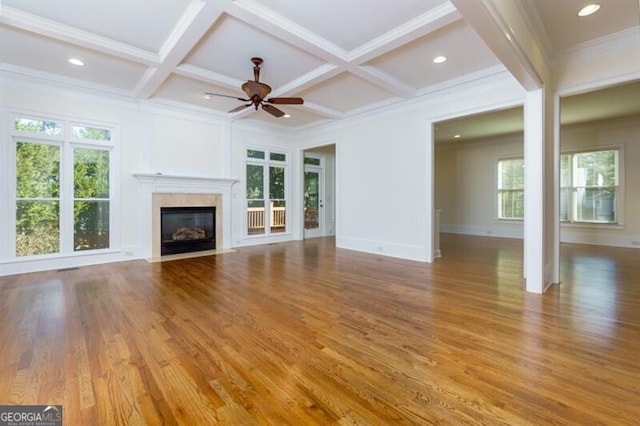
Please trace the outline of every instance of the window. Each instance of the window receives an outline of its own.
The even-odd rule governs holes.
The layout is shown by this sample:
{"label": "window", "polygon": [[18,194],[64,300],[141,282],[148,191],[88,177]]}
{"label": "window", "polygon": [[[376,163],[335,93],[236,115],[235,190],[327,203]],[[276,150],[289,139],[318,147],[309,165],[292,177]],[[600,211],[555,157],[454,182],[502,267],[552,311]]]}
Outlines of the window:
{"label": "window", "polygon": [[287,192],[287,184],[288,166],[286,153],[255,149],[246,149],[246,188],[247,210],[247,235],[268,235],[286,232],[287,213],[286,208],[288,201]]}
{"label": "window", "polygon": [[320,158],[310,157],[305,157],[304,160],[304,164],[306,165],[321,166],[321,160]]}
{"label": "window", "polygon": [[[579,152],[566,152],[561,155],[560,188],[560,220],[564,222],[577,223],[619,223],[620,199],[620,149],[609,149]],[[524,219],[524,160],[520,158],[498,160],[498,219]]]}
{"label": "window", "polygon": [[619,163],[620,149],[611,149],[594,151],[565,153],[561,154],[561,180],[560,217],[561,221],[583,223],[618,223],[619,199]]}
{"label": "window", "polygon": [[41,254],[56,253],[60,251],[60,146],[42,143],[26,142],[16,142],[16,256],[23,256]]}
{"label": "window", "polygon": [[15,151],[15,256],[20,257],[53,254],[67,254],[82,251],[110,248],[112,195],[112,130],[101,126],[87,126],[64,120],[54,120],[17,116],[12,121],[11,135]]}
{"label": "window", "polygon": [[524,160],[521,158],[512,158],[510,159],[502,159],[498,161],[498,219],[524,219]]}

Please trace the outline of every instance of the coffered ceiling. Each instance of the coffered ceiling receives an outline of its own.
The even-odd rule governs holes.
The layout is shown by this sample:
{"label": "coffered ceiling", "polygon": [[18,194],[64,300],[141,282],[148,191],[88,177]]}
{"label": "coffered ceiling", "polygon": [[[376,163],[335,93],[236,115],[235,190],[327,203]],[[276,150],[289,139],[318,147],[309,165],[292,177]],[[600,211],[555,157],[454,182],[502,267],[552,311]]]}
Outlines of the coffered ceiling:
{"label": "coffered ceiling", "polygon": [[[2,69],[16,73],[36,75],[57,82],[85,86],[94,90],[209,112],[214,116],[253,120],[295,130],[345,118],[392,104],[424,96],[436,89],[503,69],[498,59],[473,30],[451,2],[444,0],[318,0],[293,1],[273,0],[222,0],[218,1],[188,0],[3,0],[0,9],[0,58]],[[602,10],[585,20],[578,19],[576,13],[583,0],[524,0],[532,21],[550,58],[565,50],[601,37],[640,26],[639,0],[600,0]],[[205,91],[242,98],[241,84],[253,78],[251,57],[264,58],[260,80],[273,88],[271,96],[304,97],[304,106],[279,105],[291,118],[276,118],[263,111],[251,108],[232,114],[227,113],[241,102],[227,97],[204,98]],[[79,58],[86,64],[80,68],[66,62],[70,58]],[[441,55],[448,57],[444,63],[436,64],[432,59]]]}

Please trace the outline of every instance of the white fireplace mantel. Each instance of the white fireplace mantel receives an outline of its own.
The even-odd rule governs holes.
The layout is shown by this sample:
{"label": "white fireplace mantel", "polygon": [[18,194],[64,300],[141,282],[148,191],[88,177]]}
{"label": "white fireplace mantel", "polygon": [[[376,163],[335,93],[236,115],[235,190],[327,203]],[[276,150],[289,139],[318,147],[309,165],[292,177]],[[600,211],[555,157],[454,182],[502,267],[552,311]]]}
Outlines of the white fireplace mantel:
{"label": "white fireplace mantel", "polygon": [[230,248],[231,236],[231,186],[239,180],[226,178],[179,175],[171,175],[156,173],[148,173],[136,172],[132,175],[140,182],[138,187],[140,199],[139,219],[140,241],[144,257],[152,257],[152,228],[151,224],[152,212],[152,202],[153,194],[214,194],[222,196],[222,247],[217,248],[226,249]]}
{"label": "white fireplace mantel", "polygon": [[140,188],[141,192],[172,192],[195,193],[212,193],[212,191],[219,190],[215,193],[224,193],[218,191],[230,191],[231,186],[238,181],[236,179],[212,177],[177,175],[169,175],[158,173],[143,173],[137,172],[132,175],[137,178],[141,185]]}

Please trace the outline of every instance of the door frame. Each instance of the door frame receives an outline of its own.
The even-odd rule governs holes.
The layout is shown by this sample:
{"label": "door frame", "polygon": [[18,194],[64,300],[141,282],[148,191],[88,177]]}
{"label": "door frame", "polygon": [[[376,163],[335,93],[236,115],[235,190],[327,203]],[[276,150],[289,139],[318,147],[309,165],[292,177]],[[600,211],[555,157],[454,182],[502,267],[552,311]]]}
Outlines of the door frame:
{"label": "door frame", "polygon": [[[303,152],[303,157],[302,186],[303,190],[302,207],[302,227],[303,239],[322,237],[326,235],[325,212],[325,192],[326,188],[325,173],[325,156],[322,154]],[[318,199],[319,206],[318,229],[307,231],[304,226],[304,188],[305,174],[308,170],[313,171],[318,173],[318,184],[319,188]],[[320,165],[308,165],[304,163],[304,158],[314,158],[320,160]]]}

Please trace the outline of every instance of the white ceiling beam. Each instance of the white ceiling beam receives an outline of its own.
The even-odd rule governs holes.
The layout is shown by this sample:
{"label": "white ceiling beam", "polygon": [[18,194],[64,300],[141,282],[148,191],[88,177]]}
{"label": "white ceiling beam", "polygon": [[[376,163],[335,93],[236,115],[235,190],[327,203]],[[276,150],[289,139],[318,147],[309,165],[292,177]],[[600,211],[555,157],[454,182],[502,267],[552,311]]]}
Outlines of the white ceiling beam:
{"label": "white ceiling beam", "polygon": [[528,91],[539,89],[543,86],[549,75],[548,61],[540,45],[536,36],[530,29],[532,25],[528,23],[519,2],[490,0],[451,0],[460,13],[520,84]]}
{"label": "white ceiling beam", "polygon": [[148,99],[165,81],[173,71],[175,67],[179,65],[214,23],[219,19],[223,12],[223,6],[217,2],[207,2],[199,0],[190,3],[175,28],[165,42],[160,51],[161,62],[159,66],[147,71],[134,90],[135,96]]}
{"label": "white ceiling beam", "polygon": [[343,49],[292,21],[278,14],[255,0],[235,0],[226,8],[226,12],[230,15],[294,46],[326,61],[338,65],[347,61],[347,52]]}
{"label": "white ceiling beam", "polygon": [[161,61],[158,54],[123,43],[89,32],[72,27],[7,6],[3,5],[0,9],[0,24],[63,42],[111,55],[115,57],[150,66],[158,65]]}
{"label": "white ceiling beam", "polygon": [[185,63],[184,63],[177,66],[173,72],[176,74],[186,77],[195,79],[231,89],[236,90],[247,81],[245,80],[241,80],[211,71],[200,67]]}
{"label": "white ceiling beam", "polygon": [[359,65],[369,61],[381,55],[397,48],[419,38],[434,32],[462,18],[460,14],[450,2],[446,2],[441,5],[370,41],[349,52],[346,59],[349,63]]}
{"label": "white ceiling beam", "polygon": [[301,76],[280,87],[274,89],[274,96],[281,96],[293,93],[300,92],[329,79],[343,72],[343,68],[330,64],[325,64]]}
{"label": "white ceiling beam", "polygon": [[[287,19],[265,7],[261,3],[251,0],[236,0],[225,4],[224,11],[228,15],[259,29],[300,49],[311,55],[321,58],[328,63],[321,66],[281,87],[274,88],[273,96],[284,96],[299,92],[331,78],[345,71],[348,65],[345,59],[347,53],[341,48],[292,21]],[[185,69],[193,71],[190,67]]]}
{"label": "white ceiling beam", "polygon": [[305,102],[303,105],[304,109],[319,115],[326,116],[324,117],[335,119],[339,119],[345,117],[345,115],[343,112],[313,103],[309,102]]}
{"label": "white ceiling beam", "polygon": [[416,90],[406,84],[375,67],[362,65],[364,66],[354,67],[350,69],[351,73],[392,93],[399,97],[410,98],[416,95]]}

